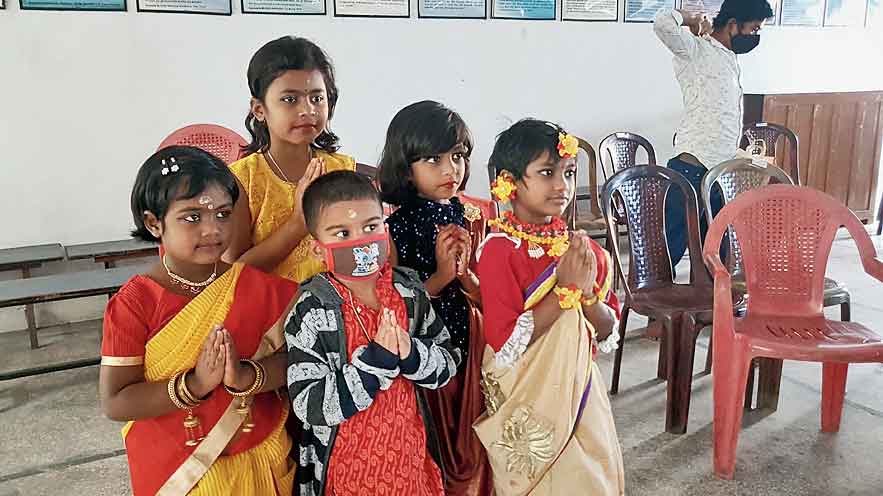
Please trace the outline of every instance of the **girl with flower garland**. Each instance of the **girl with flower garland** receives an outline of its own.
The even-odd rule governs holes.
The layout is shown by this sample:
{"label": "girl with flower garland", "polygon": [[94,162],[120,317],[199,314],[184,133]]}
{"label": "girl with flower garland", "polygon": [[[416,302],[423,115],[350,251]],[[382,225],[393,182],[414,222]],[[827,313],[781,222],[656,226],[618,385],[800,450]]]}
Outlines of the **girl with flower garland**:
{"label": "girl with flower garland", "polygon": [[487,345],[483,356],[482,383],[487,411],[473,426],[487,451],[497,496],[580,494],[599,496],[624,494],[622,456],[603,379],[593,359],[596,347],[607,353],[616,347],[618,302],[610,287],[612,273],[610,255],[582,232],[570,233],[561,217],[575,192],[577,140],[555,124],[529,119],[518,122],[499,136],[489,161],[497,176],[492,192],[499,201],[511,203],[511,210],[489,224],[497,230],[486,238],[477,252]]}
{"label": "girl with flower garland", "polygon": [[484,408],[480,390],[481,354],[485,346],[481,333],[481,316],[476,307],[480,296],[472,262],[475,244],[483,238],[486,224],[478,207],[467,201],[461,201],[456,194],[463,190],[469,175],[469,158],[473,148],[471,135],[465,123],[457,113],[434,101],[422,101],[408,106],[399,111],[390,123],[378,173],[379,187],[383,201],[399,207],[387,220],[397,265],[416,270],[432,298],[433,308],[451,333],[451,341],[463,358],[458,372],[443,389],[423,392],[437,433],[445,478],[445,494],[457,496],[482,496],[490,493],[490,477],[484,449],[471,427]]}

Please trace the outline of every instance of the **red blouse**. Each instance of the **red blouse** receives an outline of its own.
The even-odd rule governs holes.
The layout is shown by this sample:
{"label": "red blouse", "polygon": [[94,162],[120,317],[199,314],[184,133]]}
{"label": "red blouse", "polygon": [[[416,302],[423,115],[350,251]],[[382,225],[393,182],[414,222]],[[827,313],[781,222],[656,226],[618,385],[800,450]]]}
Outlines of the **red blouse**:
{"label": "red blouse", "polygon": [[[144,358],[147,342],[191,302],[192,298],[171,292],[149,277],[142,275],[136,275],[128,281],[110,301],[106,307],[103,326],[102,357],[127,358]],[[239,432],[223,453],[227,456],[249,449],[263,440],[278,423],[281,407],[275,393],[270,392],[257,395],[251,412],[257,427],[249,433]],[[234,305],[247,305],[239,311],[231,311],[222,324],[236,337],[236,331],[265,332],[275,324],[279,317],[263,310],[260,302],[249,307],[249,293],[238,284],[234,297]],[[262,284],[267,289],[262,297],[277,299],[268,308],[285,308],[295,293],[297,285],[282,278],[264,273],[247,265],[240,276],[251,278],[250,284]],[[198,416],[200,406],[193,410]]]}
{"label": "red blouse", "polygon": [[[538,258],[532,258],[528,253],[528,243],[523,240],[517,248],[513,239],[496,233],[483,244],[478,263],[478,275],[480,279],[484,321],[483,330],[488,343],[498,353],[512,334],[519,316],[525,312],[524,303],[535,288],[534,283],[557,260],[545,254]],[[604,285],[608,269],[606,252],[592,239],[590,243],[598,261],[598,273],[596,281],[600,287]],[[619,306],[614,291],[609,291],[604,302],[618,314]]]}
{"label": "red blouse", "polygon": [[[404,377],[396,377],[389,389],[378,393],[370,407],[340,424],[329,463],[326,493],[334,496],[399,495],[442,496],[443,492],[440,470],[428,453],[425,428],[417,403],[415,385]],[[333,279],[329,280],[344,300],[342,308],[349,360],[356,348],[367,345],[377,332],[380,312],[365,305],[356,299],[351,300],[349,289]],[[382,307],[392,309],[402,329],[407,329],[408,319],[404,302],[392,283],[392,271],[388,264],[383,270],[377,284],[377,295]],[[359,318],[367,333],[367,338],[359,323]]]}

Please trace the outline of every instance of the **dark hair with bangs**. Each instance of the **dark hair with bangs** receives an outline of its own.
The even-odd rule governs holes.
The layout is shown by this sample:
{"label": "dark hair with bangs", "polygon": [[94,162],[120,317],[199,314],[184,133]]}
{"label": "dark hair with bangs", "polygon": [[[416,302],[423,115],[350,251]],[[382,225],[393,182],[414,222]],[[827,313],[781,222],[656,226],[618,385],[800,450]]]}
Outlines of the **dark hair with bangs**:
{"label": "dark hair with bangs", "polygon": [[[339,96],[338,89],[336,85],[333,65],[326,53],[312,41],[304,38],[285,36],[269,42],[260,48],[251,58],[247,71],[247,82],[252,97],[263,102],[268,89],[273,82],[286,71],[291,70],[319,71],[322,75],[325,84],[328,104],[328,121],[332,119]],[[256,119],[250,109],[245,120],[245,125],[251,136],[251,143],[243,150],[248,154],[267,151],[270,145],[270,136],[267,124]],[[332,153],[337,152],[339,138],[326,127],[310,146]]]}
{"label": "dark hair with bangs", "polygon": [[522,180],[529,164],[540,157],[544,152],[548,152],[551,157],[555,158],[559,156],[558,152],[559,134],[567,134],[561,126],[550,122],[528,118],[519,121],[498,135],[495,145],[489,160],[489,167],[493,168],[495,177],[505,170],[511,173],[516,180]]}
{"label": "dark hair with bangs", "polygon": [[131,233],[132,237],[147,241],[155,241],[159,240],[147,228],[144,222],[144,212],[151,212],[163,223],[170,206],[174,201],[194,198],[214,184],[224,190],[235,204],[239,196],[239,189],[235,178],[224,162],[213,155],[198,148],[189,146],[171,146],[157,151],[146,160],[139,170],[132,190],[130,203],[135,228]]}
{"label": "dark hair with bangs", "polygon": [[328,172],[314,180],[306,189],[303,194],[302,207],[306,225],[310,233],[315,237],[317,225],[321,217],[323,209],[333,204],[345,201],[362,200],[372,200],[377,202],[378,206],[382,211],[382,204],[378,192],[370,178],[356,172],[344,170]]}
{"label": "dark hair with bangs", "polygon": [[459,114],[437,102],[428,100],[412,104],[399,111],[390,123],[378,170],[378,182],[382,200],[393,205],[402,205],[417,196],[417,189],[412,183],[411,165],[419,160],[447,153],[458,145],[463,145],[466,168],[460,187],[460,192],[464,189],[469,177],[469,166],[473,145],[471,133]]}

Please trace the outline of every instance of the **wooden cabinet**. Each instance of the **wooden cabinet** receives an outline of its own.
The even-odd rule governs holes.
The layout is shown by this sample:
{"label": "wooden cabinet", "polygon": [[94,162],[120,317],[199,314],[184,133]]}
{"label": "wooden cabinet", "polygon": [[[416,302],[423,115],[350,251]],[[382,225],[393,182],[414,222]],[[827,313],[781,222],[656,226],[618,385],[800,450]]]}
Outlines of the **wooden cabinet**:
{"label": "wooden cabinet", "polygon": [[[766,95],[760,94],[746,94],[744,98],[744,120],[746,124],[762,121],[784,125],[794,131],[798,137],[801,182],[831,195],[845,203],[864,222],[873,221],[876,211],[875,202],[881,163],[881,142],[883,138],[883,91],[873,92],[820,93]],[[789,152],[780,140],[776,152],[776,162],[781,166],[788,158]]]}

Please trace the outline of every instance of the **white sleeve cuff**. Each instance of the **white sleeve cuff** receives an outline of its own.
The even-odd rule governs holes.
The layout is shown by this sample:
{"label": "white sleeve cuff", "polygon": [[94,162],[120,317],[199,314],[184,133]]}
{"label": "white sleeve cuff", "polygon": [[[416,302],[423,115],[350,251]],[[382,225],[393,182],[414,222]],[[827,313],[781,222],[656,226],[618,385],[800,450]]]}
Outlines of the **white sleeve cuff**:
{"label": "white sleeve cuff", "polygon": [[612,330],[610,334],[607,338],[602,341],[598,343],[598,349],[603,353],[608,354],[614,351],[619,348],[619,343],[620,335],[618,329],[619,325],[619,321],[615,320]]}
{"label": "white sleeve cuff", "polygon": [[534,329],[534,317],[532,309],[518,316],[512,333],[504,344],[500,351],[495,354],[495,365],[499,368],[508,368],[514,365],[517,360],[522,356],[531,340]]}

